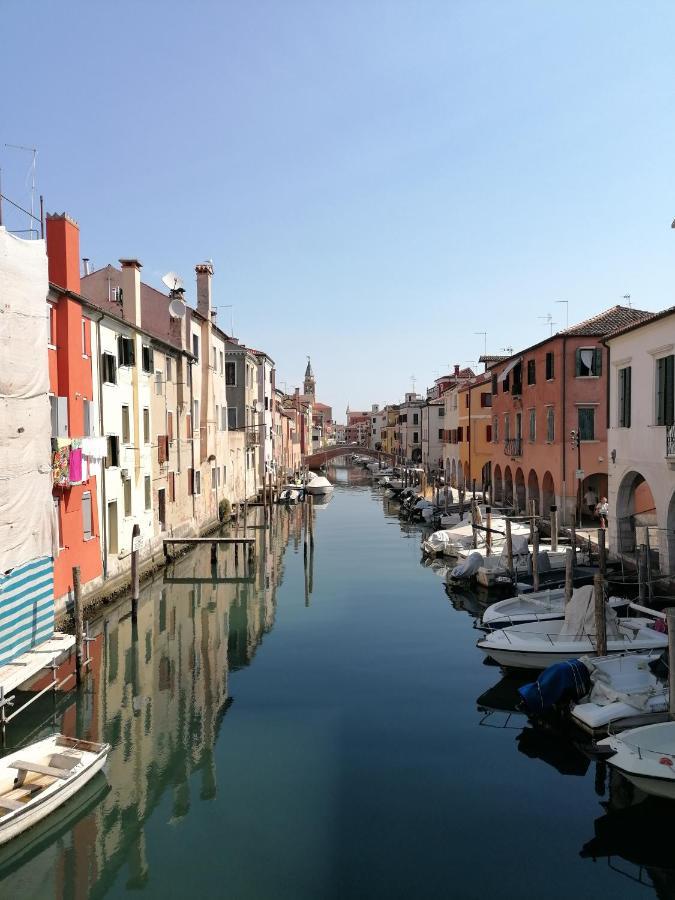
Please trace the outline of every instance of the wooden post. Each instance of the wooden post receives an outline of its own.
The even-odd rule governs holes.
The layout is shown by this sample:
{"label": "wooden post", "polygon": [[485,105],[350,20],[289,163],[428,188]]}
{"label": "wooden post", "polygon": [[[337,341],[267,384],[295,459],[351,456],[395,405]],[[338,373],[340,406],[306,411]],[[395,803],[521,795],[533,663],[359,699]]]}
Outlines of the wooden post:
{"label": "wooden post", "polygon": [[638,586],[640,603],[643,604],[646,600],[647,593],[646,562],[646,548],[645,544],[640,544],[638,550]]}
{"label": "wooden post", "polygon": [[599,529],[598,534],[598,547],[599,567],[599,571],[603,578],[606,576],[606,547],[605,540],[606,534],[604,529]]}
{"label": "wooden post", "polygon": [[314,496],[310,495],[309,502],[309,508],[308,512],[309,520],[309,531],[310,551],[313,551],[314,543],[314,531],[313,533],[314,513],[313,508],[314,502],[313,497]]}
{"label": "wooden post", "polygon": [[668,628],[669,685],[669,693],[670,697],[669,706],[669,719],[675,720],[675,607],[670,607],[666,609],[666,617]]}
{"label": "wooden post", "polygon": [[486,553],[486,557],[491,555],[492,538],[491,533],[492,516],[491,515],[491,507],[487,505],[486,510],[486,532],[485,537]]}
{"label": "wooden post", "polygon": [[476,511],[476,501],[474,496],[471,502],[471,511],[472,533],[472,546],[475,550],[477,547],[477,535],[476,518],[477,520]]}
{"label": "wooden post", "polygon": [[599,656],[606,656],[607,652],[606,619],[606,610],[604,596],[604,582],[603,575],[594,575],[595,622],[596,638],[596,654]]}
{"label": "wooden post", "polygon": [[577,559],[576,534],[576,528],[573,523],[570,528],[570,534],[571,546],[573,554],[573,564],[575,567],[577,563]]}
{"label": "wooden post", "polygon": [[538,557],[539,553],[539,528],[533,528],[532,547],[532,567],[533,587],[533,591],[537,592],[540,586],[539,573],[539,561]]}
{"label": "wooden post", "polygon": [[556,505],[552,505],[550,508],[550,522],[551,550],[556,553],[558,549],[558,514]]}
{"label": "wooden post", "polygon": [[239,558],[239,544],[235,542],[234,546],[235,564],[235,569],[238,568]]}
{"label": "wooden post", "polygon": [[533,543],[534,541],[535,525],[535,503],[534,499],[529,499],[530,537],[530,542]]}
{"label": "wooden post", "polygon": [[653,595],[653,590],[651,574],[651,553],[649,531],[649,526],[645,526],[645,545],[647,592],[650,601]]}
{"label": "wooden post", "polygon": [[565,553],[566,557],[565,564],[565,606],[569,603],[572,597],[573,591],[574,563],[574,554],[572,548],[567,548]]}
{"label": "wooden post", "polygon": [[133,527],[132,532],[131,573],[131,598],[132,620],[136,620],[140,589],[140,576],[138,562],[139,551],[138,546],[140,542],[140,527],[137,522]]}
{"label": "wooden post", "polygon": [[82,679],[82,673],[84,661],[84,639],[83,616],[81,589],[80,567],[75,565],[72,569],[75,631],[76,633],[76,683],[80,686]]}
{"label": "wooden post", "polygon": [[255,543],[253,542],[248,545],[248,563],[251,568],[255,559]]}
{"label": "wooden post", "polygon": [[475,502],[476,496],[476,478],[472,479],[472,494],[474,502]]}
{"label": "wooden post", "polygon": [[213,566],[217,565],[217,543],[211,543],[210,557],[211,565]]}
{"label": "wooden post", "polygon": [[512,543],[511,520],[507,514],[505,517],[505,527],[506,537],[505,541],[506,545],[507,561],[507,569],[510,576],[513,576],[513,552]]}

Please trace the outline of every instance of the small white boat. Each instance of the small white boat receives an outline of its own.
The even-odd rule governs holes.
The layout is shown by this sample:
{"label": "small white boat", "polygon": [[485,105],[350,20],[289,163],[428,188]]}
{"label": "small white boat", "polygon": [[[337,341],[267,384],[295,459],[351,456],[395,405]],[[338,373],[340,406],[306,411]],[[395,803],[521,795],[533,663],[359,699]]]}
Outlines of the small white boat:
{"label": "small white boat", "polygon": [[315,476],[309,480],[305,488],[308,493],[312,495],[326,495],[332,492],[334,488],[328,479],[322,476]]}
{"label": "small white boat", "polygon": [[[477,642],[477,646],[484,654],[503,666],[541,670],[557,662],[595,653],[594,614],[593,586],[584,586],[575,589],[572,599],[567,606],[564,619],[524,623],[493,631]],[[643,618],[630,618],[618,619],[614,610],[608,607],[606,614],[607,653],[612,654],[633,651],[655,651],[664,649],[667,645],[667,636],[648,626],[651,620]]]}
{"label": "small white boat", "polygon": [[589,671],[592,687],[586,698],[571,707],[571,717],[576,724],[593,734],[604,732],[611,726],[612,732],[662,721],[667,717],[669,702],[669,693],[667,684],[653,673],[652,666],[659,663],[660,654],[631,654],[606,657],[582,657],[581,661]]}
{"label": "small white boat", "polygon": [[292,504],[298,502],[302,494],[302,488],[289,486],[282,489],[279,495],[279,501],[282,502]]}
{"label": "small white boat", "polygon": [[[512,581],[508,571],[506,554],[501,544],[502,552],[501,557],[495,556],[486,557],[483,565],[476,574],[476,581],[484,587],[489,588]],[[513,543],[513,565],[516,572],[522,572],[525,568],[529,574],[532,570],[532,559],[533,547],[527,544],[527,537],[520,535]],[[540,574],[554,570],[564,569],[566,561],[565,553],[560,551],[554,551],[549,547],[540,545],[538,554],[539,570]],[[518,545],[521,540],[523,542],[522,546]]]}
{"label": "small white boat", "polygon": [[675,799],[675,721],[649,725],[625,731],[620,735],[612,735],[598,742],[598,747],[607,747],[613,754],[607,760],[610,766],[620,772],[633,784],[647,794],[669,799]]}
{"label": "small white boat", "polygon": [[[551,621],[564,618],[565,612],[565,593],[564,588],[551,588],[528,594],[522,594],[494,603],[485,610],[482,617],[482,625],[490,629],[506,627],[517,624],[540,621]],[[619,607],[628,605],[628,600],[621,598],[611,597],[608,601],[609,606],[615,609]]]}
{"label": "small white boat", "polygon": [[104,767],[110,748],[107,743],[96,743],[69,738],[59,734],[55,734],[45,739],[2,757],[0,761],[0,844],[7,842],[39,822],[63,804],[93,778]]}

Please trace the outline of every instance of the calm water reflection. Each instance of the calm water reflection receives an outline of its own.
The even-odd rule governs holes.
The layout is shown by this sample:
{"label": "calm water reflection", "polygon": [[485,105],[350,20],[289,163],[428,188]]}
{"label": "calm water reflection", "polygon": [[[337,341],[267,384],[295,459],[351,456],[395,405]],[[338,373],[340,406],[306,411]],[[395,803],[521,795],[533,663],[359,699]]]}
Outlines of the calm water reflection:
{"label": "calm water reflection", "polygon": [[[0,897],[117,897],[133,890],[152,897],[313,898],[558,897],[643,896],[674,897],[668,841],[631,839],[669,834],[670,807],[646,802],[566,734],[532,725],[514,707],[515,683],[481,661],[472,620],[485,599],[469,593],[446,595],[437,567],[419,565],[419,527],[398,521],[397,508],[373,490],[359,470],[330,472],[337,484],[333,501],[315,511],[315,545],[311,571],[304,572],[300,510],[280,511],[271,533],[256,530],[260,552],[250,577],[222,560],[214,583],[207,551],[191,554],[145,588],[134,627],[126,603],[108,612],[93,646],[94,673],[86,691],[61,697],[53,719],[64,732],[112,742],[107,787],[101,782],[28,845],[16,846],[14,862],[0,856]],[[50,707],[43,705],[9,735],[18,744],[38,737]]]}

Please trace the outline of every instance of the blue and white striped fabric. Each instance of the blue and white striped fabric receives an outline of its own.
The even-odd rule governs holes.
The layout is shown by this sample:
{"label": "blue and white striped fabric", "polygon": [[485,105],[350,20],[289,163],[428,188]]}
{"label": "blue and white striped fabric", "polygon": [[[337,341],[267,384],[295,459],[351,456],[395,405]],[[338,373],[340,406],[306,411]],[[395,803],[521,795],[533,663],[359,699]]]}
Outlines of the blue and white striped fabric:
{"label": "blue and white striped fabric", "polygon": [[53,562],[50,557],[40,557],[15,568],[6,576],[0,576],[0,665],[6,664],[43,641],[50,639],[54,632],[54,585]]}

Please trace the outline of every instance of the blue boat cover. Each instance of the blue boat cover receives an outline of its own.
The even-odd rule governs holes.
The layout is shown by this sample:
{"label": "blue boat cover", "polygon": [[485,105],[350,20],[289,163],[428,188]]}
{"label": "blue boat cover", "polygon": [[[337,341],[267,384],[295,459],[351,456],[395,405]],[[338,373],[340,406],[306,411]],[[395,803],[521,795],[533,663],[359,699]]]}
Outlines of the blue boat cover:
{"label": "blue boat cover", "polygon": [[540,714],[549,710],[558,703],[569,701],[578,701],[590,691],[591,684],[589,671],[579,659],[573,659],[553,664],[542,672],[536,682],[523,685],[517,689],[524,702],[527,712],[532,715]]}

